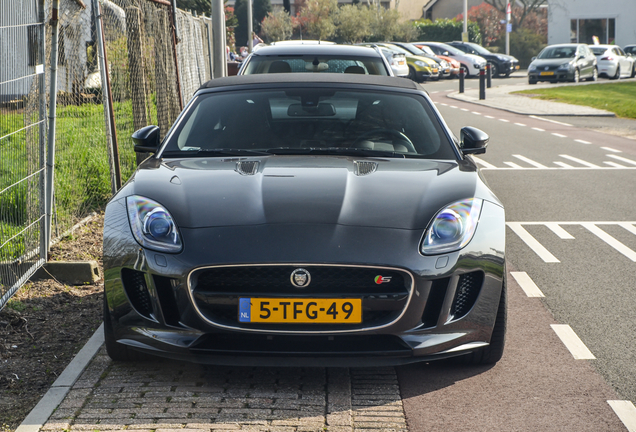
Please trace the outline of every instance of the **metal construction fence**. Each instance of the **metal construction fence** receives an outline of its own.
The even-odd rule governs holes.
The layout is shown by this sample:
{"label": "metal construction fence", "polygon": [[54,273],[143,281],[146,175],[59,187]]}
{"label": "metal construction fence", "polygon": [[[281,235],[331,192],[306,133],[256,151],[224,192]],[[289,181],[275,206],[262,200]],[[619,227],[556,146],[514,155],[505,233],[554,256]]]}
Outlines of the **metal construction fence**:
{"label": "metal construction fence", "polygon": [[44,233],[45,211],[44,182],[45,178],[46,114],[46,97],[44,67],[44,46],[45,15],[44,0],[36,2],[32,0],[15,0],[11,2],[0,1],[0,307],[6,303],[10,297],[44,261],[45,251],[41,248]]}
{"label": "metal construction fence", "polygon": [[[50,19],[52,0],[13,0],[0,2],[0,273],[0,308],[45,260],[50,240],[62,237],[81,219],[93,211],[102,209],[113,194],[133,173],[138,163],[130,137],[133,131],[151,124],[159,125],[163,136],[199,86],[211,78],[211,21],[176,9],[166,0],[59,0],[58,44],[53,43]],[[50,96],[50,76],[55,78],[56,109],[47,112]],[[51,46],[57,47],[57,60],[55,69],[50,65]],[[52,196],[50,224],[46,224],[47,198]],[[47,143],[47,132],[53,125],[56,138]],[[54,187],[49,191],[46,187],[47,175]]]}

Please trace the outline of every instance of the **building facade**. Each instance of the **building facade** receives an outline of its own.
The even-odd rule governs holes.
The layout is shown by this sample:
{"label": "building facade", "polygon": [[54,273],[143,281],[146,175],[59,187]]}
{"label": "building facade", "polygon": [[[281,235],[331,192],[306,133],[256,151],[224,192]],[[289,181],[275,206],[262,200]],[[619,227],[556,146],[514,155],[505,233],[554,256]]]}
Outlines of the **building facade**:
{"label": "building facade", "polygon": [[596,36],[601,44],[616,44],[622,46],[636,43],[636,0],[606,0],[601,2],[597,0],[548,0],[548,44],[575,42],[593,44]]}

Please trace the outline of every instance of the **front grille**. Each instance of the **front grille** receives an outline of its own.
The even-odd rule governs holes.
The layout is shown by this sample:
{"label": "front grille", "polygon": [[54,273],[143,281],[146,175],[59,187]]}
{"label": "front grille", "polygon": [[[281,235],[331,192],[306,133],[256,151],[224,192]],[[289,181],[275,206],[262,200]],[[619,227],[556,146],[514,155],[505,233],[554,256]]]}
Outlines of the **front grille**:
{"label": "front grille", "polygon": [[[288,265],[274,266],[263,265],[207,268],[193,272],[190,278],[190,289],[197,308],[206,319],[214,323],[226,326],[249,329],[292,331],[327,331],[350,330],[381,326],[389,323],[398,318],[408,303],[412,280],[408,273],[398,270],[390,270],[374,268],[306,265],[301,266],[312,276],[307,287],[299,288],[293,285],[291,279],[292,272],[301,267]],[[363,311],[362,324],[278,324],[238,323],[239,297],[310,298],[361,298]]]}
{"label": "front grille", "polygon": [[473,272],[461,275],[459,279],[451,312],[453,319],[459,319],[466,315],[474,305],[480,292],[484,277],[483,272],[479,271]]}
{"label": "front grille", "polygon": [[124,268],[121,272],[121,276],[124,288],[130,302],[137,312],[145,317],[149,318],[152,311],[152,305],[150,295],[147,287],[144,273],[135,270]]}
{"label": "front grille", "polygon": [[336,357],[350,355],[362,356],[366,355],[379,356],[411,355],[411,350],[399,337],[384,335],[332,336],[333,337],[322,336],[264,335],[231,333],[233,334],[209,334],[202,337],[191,347],[192,351],[203,354],[240,355],[244,354],[275,356],[285,355],[310,356],[319,354]]}

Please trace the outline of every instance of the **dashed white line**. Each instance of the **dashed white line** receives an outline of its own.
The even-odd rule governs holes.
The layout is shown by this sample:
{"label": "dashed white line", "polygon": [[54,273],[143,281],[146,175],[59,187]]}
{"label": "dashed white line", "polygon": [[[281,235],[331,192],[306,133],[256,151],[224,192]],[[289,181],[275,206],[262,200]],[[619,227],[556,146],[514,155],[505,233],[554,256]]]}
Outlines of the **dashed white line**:
{"label": "dashed white line", "polygon": [[570,160],[591,168],[600,168],[599,166],[571,156],[562,154],[559,156]]}
{"label": "dashed white line", "polygon": [[525,169],[525,168],[513,162],[502,162],[505,164],[513,168],[518,169]]}
{"label": "dashed white line", "polygon": [[627,168],[623,165],[619,164],[615,162],[609,161],[604,161],[604,163],[613,167],[618,168]]}
{"label": "dashed white line", "polygon": [[496,166],[493,165],[475,156],[473,156],[473,160],[481,165],[485,168],[496,169]]}
{"label": "dashed white line", "polygon": [[445,103],[441,103],[441,105],[446,106],[447,106],[449,105]]}
{"label": "dashed white line", "polygon": [[449,105],[450,108],[457,109],[458,107],[457,106]]}
{"label": "dashed white line", "polygon": [[562,228],[558,223],[551,222],[545,224],[548,228],[560,238],[563,239],[574,239],[574,237]]}
{"label": "dashed white line", "polygon": [[591,142],[586,141],[578,139],[575,139],[575,142],[578,142],[584,144],[591,144]]}
{"label": "dashed white line", "polygon": [[526,245],[532,249],[544,262],[549,263],[560,263],[560,261],[553,255],[542,245],[527,231],[523,227],[520,223],[510,222],[506,225],[513,230]]}
{"label": "dashed white line", "polygon": [[476,115],[481,115],[481,113],[473,111],[471,112]]}
{"label": "dashed white line", "polygon": [[594,234],[609,245],[625,256],[632,261],[636,263],[636,252],[635,252],[613,237],[592,223],[587,222],[580,224]]}
{"label": "dashed white line", "polygon": [[510,272],[510,273],[528,297],[545,297],[544,295],[534,282],[527,274],[526,272]]}
{"label": "dashed white line", "polygon": [[631,160],[620,156],[610,154],[605,156],[624,162],[629,164],[636,165],[636,161]]}
{"label": "dashed white line", "polygon": [[524,156],[520,155],[511,155],[537,168],[540,168],[547,169],[548,167],[530,159]]}
{"label": "dashed white line", "polygon": [[636,432],[636,408],[632,402],[627,400],[607,400],[608,403],[625,426],[628,432]]}
{"label": "dashed white line", "polygon": [[576,360],[577,359],[594,359],[596,358],[580,339],[569,325],[563,324],[551,324],[552,328]]}
{"label": "dashed white line", "polygon": [[513,123],[518,126],[524,127],[527,125],[520,123]]}
{"label": "dashed white line", "polygon": [[511,122],[509,120],[505,119],[498,119],[499,121],[506,122]]}
{"label": "dashed white line", "polygon": [[532,127],[532,129],[537,131],[544,132],[545,130],[540,128],[534,127]]}
{"label": "dashed white line", "polygon": [[496,118],[495,117],[488,115],[483,116],[486,118],[492,119]]}
{"label": "dashed white line", "polygon": [[466,112],[470,111],[469,110],[465,108],[461,108],[460,110]]}
{"label": "dashed white line", "polygon": [[634,224],[627,222],[619,222],[618,225],[635,235],[636,235],[636,228],[634,225]]}
{"label": "dashed white line", "polygon": [[540,120],[557,124],[571,127],[573,125],[562,122],[561,122],[554,120],[544,118],[532,115],[528,116],[531,118],[533,118],[539,120]]}
{"label": "dashed white line", "polygon": [[604,150],[616,153],[622,153],[622,151],[607,147],[601,147],[601,149],[605,149]]}
{"label": "dashed white line", "polygon": [[550,133],[554,136],[556,136],[561,138],[565,138],[568,136],[557,133]]}

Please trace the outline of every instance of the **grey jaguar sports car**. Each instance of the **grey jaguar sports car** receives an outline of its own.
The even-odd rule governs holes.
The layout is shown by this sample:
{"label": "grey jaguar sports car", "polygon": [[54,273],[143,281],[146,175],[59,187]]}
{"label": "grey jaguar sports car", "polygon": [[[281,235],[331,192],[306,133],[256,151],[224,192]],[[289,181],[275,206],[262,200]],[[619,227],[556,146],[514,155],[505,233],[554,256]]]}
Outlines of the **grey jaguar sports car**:
{"label": "grey jaguar sports car", "polygon": [[455,357],[468,364],[496,363],[503,354],[506,325],[505,218],[503,206],[486,184],[470,154],[484,153],[489,137],[477,128],[463,127],[458,139],[447,126],[422,87],[411,81],[389,77],[341,74],[267,74],[214,79],[201,87],[162,140],[157,126],[148,126],[134,133],[135,151],[152,153],[106,207],[103,250],[105,275],[104,323],[107,352],[113,360],[135,360],[156,356],[208,364],[278,366],[340,366],[393,365]]}

